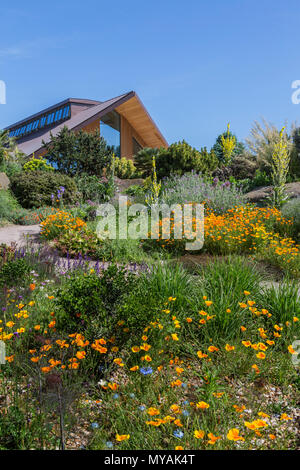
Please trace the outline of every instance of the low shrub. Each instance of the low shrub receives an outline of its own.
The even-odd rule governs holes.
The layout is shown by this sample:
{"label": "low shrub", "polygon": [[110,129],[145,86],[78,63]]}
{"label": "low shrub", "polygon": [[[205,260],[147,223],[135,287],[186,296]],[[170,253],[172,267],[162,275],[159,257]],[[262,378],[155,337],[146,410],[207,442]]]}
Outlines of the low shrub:
{"label": "low shrub", "polygon": [[34,157],[24,164],[23,169],[25,172],[34,171],[54,171],[54,168],[50,165],[49,165],[45,159],[41,158],[36,158]]}
{"label": "low shrub", "polygon": [[109,188],[108,184],[101,181],[97,175],[81,174],[75,178],[78,190],[79,190],[82,196],[83,201],[85,202],[89,200],[99,203],[109,199]]}
{"label": "low shrub", "polygon": [[75,203],[78,197],[77,188],[74,179],[57,172],[33,171],[28,171],[21,174],[13,176],[11,179],[11,189],[20,204],[25,208],[36,208],[44,206],[51,205],[53,201],[53,195],[58,193],[63,186],[64,190],[64,204],[70,204]]}
{"label": "low shrub", "polygon": [[290,236],[291,236],[297,240],[300,241],[300,200],[298,197],[297,199],[293,199],[289,201],[282,207],[281,211],[284,217],[292,220],[292,224],[290,226],[291,230],[290,231]]}
{"label": "low shrub", "polygon": [[164,181],[164,183],[160,198],[161,202],[169,205],[176,204],[180,204],[193,202],[198,203],[205,203],[205,205],[217,213],[221,214],[234,207],[243,205],[245,201],[244,197],[240,190],[228,182],[226,183],[218,183],[217,181],[213,184],[208,180],[203,178],[201,175],[192,173],[181,176],[173,176]]}
{"label": "low shrub", "polygon": [[97,259],[99,258],[101,253],[102,243],[98,237],[97,237],[96,233],[89,229],[85,226],[82,226],[78,231],[78,226],[75,228],[70,228],[68,231],[62,232],[58,238],[54,240],[54,245],[57,250],[64,255],[68,255],[72,257],[76,257],[79,255],[86,256]]}
{"label": "low shrub", "polygon": [[0,189],[0,221],[1,219],[13,222],[15,217],[16,212],[19,208],[19,204],[18,203],[9,190],[6,190]]}
{"label": "low shrub", "polygon": [[89,273],[76,271],[67,279],[57,293],[56,300],[56,304],[60,313],[57,314],[57,324],[64,330],[72,330],[72,328],[83,329],[94,328],[99,330],[104,329],[108,332],[116,327],[116,320],[114,313],[118,304],[122,301],[122,297],[132,289],[135,281],[135,275],[127,271],[122,267],[112,265],[99,274],[92,269]]}
{"label": "low shrub", "polygon": [[114,163],[115,166],[114,169],[115,176],[122,179],[127,179],[134,178],[137,170],[132,160],[124,157],[120,158],[115,158]]}
{"label": "low shrub", "polygon": [[0,269],[0,285],[1,287],[5,286],[10,287],[14,286],[16,282],[22,285],[27,282],[28,277],[30,273],[30,267],[27,262],[23,259],[11,259],[4,263]]}

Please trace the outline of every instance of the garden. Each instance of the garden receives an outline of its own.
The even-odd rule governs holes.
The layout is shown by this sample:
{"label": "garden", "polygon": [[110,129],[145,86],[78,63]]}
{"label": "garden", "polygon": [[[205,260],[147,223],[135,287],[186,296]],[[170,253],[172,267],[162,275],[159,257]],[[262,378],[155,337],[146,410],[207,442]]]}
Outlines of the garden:
{"label": "garden", "polygon": [[[0,450],[68,450],[294,450],[299,448],[299,405],[300,283],[300,128],[278,130],[268,122],[255,123],[246,142],[240,142],[228,127],[217,139],[212,149],[195,149],[184,141],[171,144],[168,149],[141,149],[132,161],[114,156],[114,152],[97,133],[70,132],[65,128],[45,146],[45,156],[29,158],[19,153],[14,141],[4,131],[0,132],[0,172],[10,183],[0,190],[0,385]],[[134,207],[145,207],[148,215],[154,205],[204,205],[204,245],[200,250],[186,251],[186,243],[190,236],[186,231],[178,240],[175,214],[171,212],[169,238],[161,236],[162,218],[158,222],[158,237],[118,237],[121,220],[119,195],[127,198],[128,219],[138,225],[140,214]],[[1,230],[12,224],[16,226],[40,225],[38,240],[25,240],[21,246],[1,242]],[[113,210],[108,226],[116,222],[116,238],[99,237],[99,224],[104,221],[98,207],[108,203]],[[269,195],[254,203],[250,196],[253,191],[268,187]]]}

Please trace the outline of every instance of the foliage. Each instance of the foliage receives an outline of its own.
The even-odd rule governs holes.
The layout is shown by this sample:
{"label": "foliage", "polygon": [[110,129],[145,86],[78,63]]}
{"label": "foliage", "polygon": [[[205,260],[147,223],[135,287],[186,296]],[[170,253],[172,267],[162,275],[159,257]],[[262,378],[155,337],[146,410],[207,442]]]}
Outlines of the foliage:
{"label": "foliage", "polygon": [[225,165],[226,165],[230,164],[234,150],[236,146],[236,137],[230,134],[230,124],[228,124],[227,128],[227,132],[226,134],[221,136],[221,143],[223,155],[223,161]]}
{"label": "foliage", "polygon": [[75,132],[69,131],[66,126],[55,136],[52,135],[49,143],[42,142],[46,150],[45,158],[56,167],[58,171],[70,176],[74,176],[83,173],[90,175],[94,175],[101,176],[103,169],[109,165],[112,154],[107,148],[105,140],[101,137],[98,130],[93,133],[86,132],[82,130]]}
{"label": "foliage", "polygon": [[124,157],[120,158],[116,158],[115,161],[115,176],[122,179],[127,179],[134,178],[136,174],[136,168],[133,161]]}
{"label": "foliage", "polygon": [[[262,119],[262,124],[257,121],[255,121],[251,130],[250,135],[246,140],[246,144],[251,152],[256,158],[259,169],[263,172],[265,172],[270,175],[271,174],[272,160],[275,150],[281,138],[289,155],[293,149],[293,141],[291,136],[287,133],[286,133],[280,137],[280,131],[273,124],[268,122],[264,119]],[[291,133],[293,133],[294,126],[292,126]]]}
{"label": "foliage", "polygon": [[156,157],[153,157],[152,166],[152,172],[151,185],[149,189],[149,193],[146,195],[145,200],[147,205],[149,206],[154,205],[158,203],[159,197],[161,190],[161,183],[157,181],[156,165],[155,158]]}
{"label": "foliage", "polygon": [[80,325],[91,323],[96,320],[99,329],[104,328],[108,331],[108,329],[112,329],[115,322],[113,314],[117,306],[121,301],[124,294],[132,288],[135,278],[133,274],[126,272],[124,268],[111,265],[106,270],[102,271],[100,275],[93,270],[88,273],[74,272],[59,290],[57,294],[56,303],[61,312],[58,318],[58,321],[62,328],[83,328]]}
{"label": "foliage", "polygon": [[192,171],[210,174],[217,166],[217,160],[213,151],[209,152],[204,148],[199,151],[192,147],[186,142],[183,140],[182,142],[174,143],[170,145],[167,149],[161,149],[156,159],[157,167],[157,175],[159,179],[170,176],[171,174],[182,175],[185,173]]}
{"label": "foliage", "polygon": [[290,158],[290,154],[287,147],[286,139],[284,135],[284,127],[280,132],[278,141],[274,147],[274,152],[272,156],[271,173],[273,188],[272,201],[275,207],[279,208],[286,202],[287,196],[285,192],[285,185],[289,169]]}
{"label": "foliage", "polygon": [[9,131],[7,130],[0,130],[0,165],[4,163],[10,159],[13,152],[15,148],[15,143],[14,139],[10,138],[9,135]]}
{"label": "foliage", "polygon": [[9,190],[0,189],[0,220],[2,219],[10,221],[14,221],[15,212],[19,209],[19,205]]}
{"label": "foliage", "polygon": [[[229,127],[225,132],[221,134],[217,137],[216,142],[212,148],[212,150],[216,157],[218,162],[227,165],[230,161],[230,160],[244,153],[245,148],[243,143],[238,141],[235,135],[231,133]],[[225,148],[225,153],[224,151]]]}
{"label": "foliage", "polygon": [[243,181],[244,189],[245,192],[248,192],[256,188],[261,187],[269,186],[272,184],[271,177],[270,175],[269,175],[265,172],[258,169],[255,173],[253,177],[254,178],[247,179]]}
{"label": "foliage", "polygon": [[134,157],[134,162],[136,169],[141,175],[144,178],[150,176],[152,171],[152,165],[153,157],[157,158],[158,154],[160,153],[161,149],[155,148],[149,148],[148,147],[141,149]]}
{"label": "foliage", "polygon": [[14,287],[13,286],[16,282],[21,284],[26,283],[28,276],[30,272],[30,267],[24,259],[19,259],[13,260],[13,259],[4,263],[0,268],[0,286]]}
{"label": "foliage", "polygon": [[78,217],[73,217],[71,213],[67,211],[58,209],[45,218],[41,223],[41,237],[47,240],[52,240],[58,237],[62,234],[69,232],[71,230],[80,232],[87,224]]}
{"label": "foliage", "polygon": [[25,172],[32,171],[54,171],[54,169],[51,165],[47,164],[46,160],[42,158],[35,158],[34,155],[31,159],[24,164],[23,169]]}
{"label": "foliage", "polygon": [[98,259],[101,253],[102,243],[95,233],[94,231],[90,230],[85,226],[80,227],[80,231],[77,224],[76,228],[71,227],[66,231],[60,233],[58,237],[54,241],[54,245],[58,250],[61,253],[66,256],[67,255],[72,257],[80,255]]}
{"label": "foliage", "polygon": [[164,181],[163,188],[161,192],[160,201],[168,205],[194,202],[199,203],[205,203],[207,207],[211,208],[218,213],[223,213],[235,206],[239,206],[245,203],[244,197],[239,189],[227,182],[223,183],[216,181],[214,183],[210,180],[204,178],[200,175],[192,173],[184,175],[181,177],[175,176],[171,177]]}
{"label": "foliage", "polygon": [[292,199],[290,200],[283,206],[281,211],[284,217],[289,220],[292,220],[290,235],[297,240],[300,241],[300,198],[295,198],[297,199]]}
{"label": "foliage", "polygon": [[35,171],[28,171],[11,178],[11,189],[20,204],[25,208],[41,207],[52,204],[53,197],[63,186],[64,190],[64,203],[74,203],[78,197],[76,184],[74,180],[66,175],[55,172]]}
{"label": "foliage", "polygon": [[78,190],[82,195],[83,201],[93,201],[98,203],[106,200],[109,196],[109,189],[108,184],[100,181],[99,177],[95,175],[91,175],[84,173],[82,173],[75,178]]}

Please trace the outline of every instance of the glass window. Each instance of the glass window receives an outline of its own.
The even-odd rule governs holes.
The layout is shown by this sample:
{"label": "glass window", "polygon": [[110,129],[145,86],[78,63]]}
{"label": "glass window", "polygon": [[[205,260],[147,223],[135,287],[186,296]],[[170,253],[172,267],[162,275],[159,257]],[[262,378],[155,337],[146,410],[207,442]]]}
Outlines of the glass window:
{"label": "glass window", "polygon": [[121,143],[120,136],[120,116],[116,111],[112,111],[101,118],[100,125],[100,136],[104,138],[106,142],[108,147],[113,151],[116,156],[120,157],[121,153],[120,148]]}

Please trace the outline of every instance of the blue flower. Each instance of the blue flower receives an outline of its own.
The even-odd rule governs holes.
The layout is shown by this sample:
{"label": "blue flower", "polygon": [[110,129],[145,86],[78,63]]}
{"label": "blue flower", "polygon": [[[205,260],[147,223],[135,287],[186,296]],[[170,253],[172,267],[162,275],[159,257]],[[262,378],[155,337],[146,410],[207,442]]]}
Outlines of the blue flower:
{"label": "blue flower", "polygon": [[143,411],[147,408],[143,405],[141,405],[138,407],[140,411]]}
{"label": "blue flower", "polygon": [[148,375],[152,374],[153,370],[151,367],[144,367],[140,368],[140,373],[144,375]]}
{"label": "blue flower", "polygon": [[181,439],[184,435],[184,434],[180,429],[176,429],[173,433],[174,436]]}
{"label": "blue flower", "polygon": [[189,403],[186,399],[183,403],[183,405],[186,405],[184,406],[189,405]]}
{"label": "blue flower", "polygon": [[105,445],[106,445],[106,447],[111,449],[112,447],[113,449],[113,443],[111,441],[107,441]]}
{"label": "blue flower", "polygon": [[119,397],[119,393],[118,395],[117,393],[113,395],[114,400],[115,399],[118,399]]}
{"label": "blue flower", "polygon": [[91,424],[91,426],[94,430],[95,429],[99,428],[99,424],[95,422]]}
{"label": "blue flower", "polygon": [[183,416],[189,416],[190,414],[187,410],[183,410],[182,412]]}

